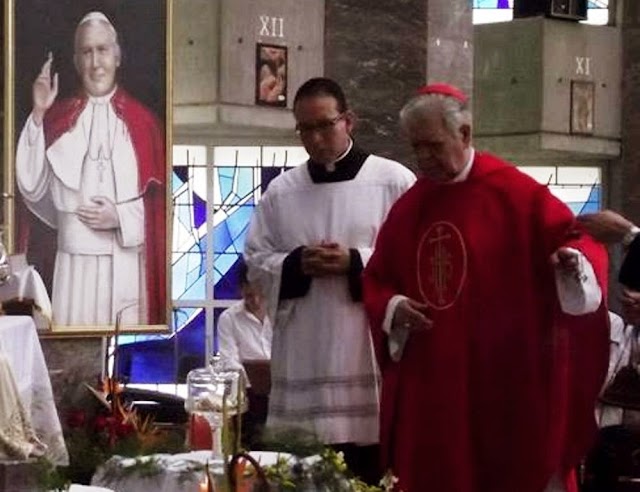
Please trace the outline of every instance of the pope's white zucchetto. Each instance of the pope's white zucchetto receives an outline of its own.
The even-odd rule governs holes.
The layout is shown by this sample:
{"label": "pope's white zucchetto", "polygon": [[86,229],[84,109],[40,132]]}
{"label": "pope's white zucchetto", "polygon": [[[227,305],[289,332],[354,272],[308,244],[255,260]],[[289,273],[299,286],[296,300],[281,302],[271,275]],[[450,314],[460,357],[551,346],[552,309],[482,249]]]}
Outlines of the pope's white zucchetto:
{"label": "pope's white zucchetto", "polygon": [[87,14],[79,21],[78,26],[79,28],[83,24],[87,22],[94,21],[100,21],[104,22],[110,26],[113,30],[114,28],[112,24],[105,14],[101,12],[97,11],[92,11]]}

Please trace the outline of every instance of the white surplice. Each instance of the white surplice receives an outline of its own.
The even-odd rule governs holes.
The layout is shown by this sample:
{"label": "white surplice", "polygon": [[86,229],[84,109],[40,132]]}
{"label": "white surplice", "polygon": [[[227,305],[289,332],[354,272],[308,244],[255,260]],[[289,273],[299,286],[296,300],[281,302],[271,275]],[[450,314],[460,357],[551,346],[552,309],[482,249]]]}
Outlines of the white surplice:
{"label": "white surplice", "polygon": [[416,181],[414,175],[401,164],[375,156],[369,156],[353,180],[313,183],[306,165],[292,169],[274,180],[258,205],[251,224],[245,247],[245,258],[249,266],[251,280],[261,287],[266,296],[269,318],[273,320],[272,383],[267,426],[301,426],[314,433],[325,443],[352,442],[362,444],[378,442],[379,389],[378,376],[367,319],[361,302],[354,302],[350,296],[347,276],[333,276],[313,279],[309,291],[303,297],[279,301],[279,295],[283,262],[287,255],[299,246],[336,242],[347,248],[357,248],[365,266],[370,256],[379,229],[392,203]]}

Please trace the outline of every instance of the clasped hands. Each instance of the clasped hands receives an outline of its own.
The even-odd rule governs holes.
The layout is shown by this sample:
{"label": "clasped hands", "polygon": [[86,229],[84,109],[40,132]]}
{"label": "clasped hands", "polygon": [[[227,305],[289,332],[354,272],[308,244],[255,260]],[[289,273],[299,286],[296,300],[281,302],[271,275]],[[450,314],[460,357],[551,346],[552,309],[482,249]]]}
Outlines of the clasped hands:
{"label": "clasped hands", "polygon": [[302,251],[301,258],[301,267],[303,274],[315,277],[334,275],[344,275],[349,272],[350,262],[350,253],[348,249],[334,242],[324,242],[317,245],[305,246]]}
{"label": "clasped hands", "polygon": [[90,199],[93,204],[86,204],[79,207],[75,210],[76,215],[80,221],[91,229],[102,230],[117,229],[120,225],[118,213],[114,202],[108,198],[103,196],[95,196]]}

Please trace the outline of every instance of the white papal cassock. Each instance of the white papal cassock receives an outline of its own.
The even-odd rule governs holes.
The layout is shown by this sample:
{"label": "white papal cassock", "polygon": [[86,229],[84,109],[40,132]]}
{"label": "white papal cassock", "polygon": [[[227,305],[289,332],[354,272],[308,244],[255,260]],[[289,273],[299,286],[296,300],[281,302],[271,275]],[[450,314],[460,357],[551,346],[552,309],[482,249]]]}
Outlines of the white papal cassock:
{"label": "white papal cassock", "polygon": [[379,401],[378,374],[373,353],[368,324],[361,302],[356,302],[351,298],[347,276],[314,277],[307,293],[301,297],[279,301],[283,263],[288,254],[300,246],[336,242],[347,248],[357,248],[364,265],[370,257],[378,230],[392,204],[416,180],[411,172],[398,163],[371,155],[366,160],[353,179],[334,182],[313,183],[307,164],[293,169],[273,180],[258,206],[250,227],[245,248],[245,257],[250,269],[250,278],[261,286],[267,297],[269,318],[273,320],[272,383],[267,426],[301,426],[313,432],[325,443],[352,442],[366,445],[378,441],[378,411]]}
{"label": "white papal cassock", "polygon": [[[46,149],[43,125],[36,126],[30,115],[21,133],[16,154],[16,171],[18,187],[29,209],[49,226],[57,229],[58,250],[56,256],[52,296],[54,324],[69,325],[101,325],[114,323],[116,312],[128,306],[133,306],[123,311],[123,322],[130,324],[145,324],[146,316],[143,252],[144,236],[144,206],[139,190],[136,156],[126,124],[115,114],[109,102],[113,93],[100,98],[90,98],[75,125]],[[105,197],[115,203],[120,225],[119,229],[107,230],[92,229],[77,219],[76,210],[83,205],[92,205],[92,197]]]}

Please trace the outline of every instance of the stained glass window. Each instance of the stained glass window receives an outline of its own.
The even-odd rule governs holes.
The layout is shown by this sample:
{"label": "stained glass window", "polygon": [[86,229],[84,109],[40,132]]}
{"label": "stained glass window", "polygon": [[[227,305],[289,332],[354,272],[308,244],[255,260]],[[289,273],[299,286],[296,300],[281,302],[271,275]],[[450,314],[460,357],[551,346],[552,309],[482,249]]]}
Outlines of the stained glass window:
{"label": "stained glass window", "polygon": [[302,147],[266,146],[225,146],[215,147],[178,145],[173,147],[173,168],[172,181],[173,203],[173,239],[171,262],[173,308],[172,331],[170,335],[136,335],[121,337],[118,361],[118,374],[126,382],[138,384],[181,383],[190,369],[204,365],[205,355],[213,350],[218,314],[240,297],[238,285],[238,261],[244,247],[244,242],[253,210],[271,180],[289,168],[305,161],[308,156]]}
{"label": "stained glass window", "polygon": [[598,211],[602,207],[601,197],[602,193],[601,168],[597,167],[541,166],[522,166],[518,168],[544,185],[548,185],[552,193],[569,206],[575,214],[588,213]]}

